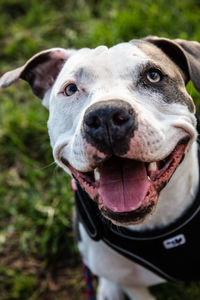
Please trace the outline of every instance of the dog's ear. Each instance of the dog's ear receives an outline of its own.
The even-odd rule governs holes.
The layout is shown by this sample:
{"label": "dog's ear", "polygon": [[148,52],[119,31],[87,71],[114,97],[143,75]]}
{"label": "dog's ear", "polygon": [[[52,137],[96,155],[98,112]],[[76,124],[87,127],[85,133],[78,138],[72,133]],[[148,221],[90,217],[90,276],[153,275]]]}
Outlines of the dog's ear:
{"label": "dog's ear", "polygon": [[53,49],[46,50],[38,53],[31,58],[27,62],[24,66],[8,72],[3,75],[0,79],[0,87],[4,88],[9,86],[20,78],[28,82],[32,88],[34,94],[38,97],[42,99],[47,91],[53,84],[57,76],[66,60],[73,54],[75,50],[67,50],[60,48],[51,48]]}
{"label": "dog's ear", "polygon": [[186,85],[190,79],[200,94],[200,43],[193,41],[189,41],[178,39],[172,40],[165,38],[161,38],[153,36],[150,36],[142,39],[153,44],[158,47],[177,65],[181,69]]}

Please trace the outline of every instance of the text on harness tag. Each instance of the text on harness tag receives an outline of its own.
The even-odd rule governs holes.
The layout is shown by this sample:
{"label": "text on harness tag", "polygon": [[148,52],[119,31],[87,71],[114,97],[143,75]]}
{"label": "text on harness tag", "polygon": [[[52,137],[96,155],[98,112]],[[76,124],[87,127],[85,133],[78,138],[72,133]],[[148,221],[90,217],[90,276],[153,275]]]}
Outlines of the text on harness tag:
{"label": "text on harness tag", "polygon": [[164,241],[163,242],[164,247],[167,249],[169,249],[180,246],[186,243],[186,239],[184,235],[182,234],[180,234]]}

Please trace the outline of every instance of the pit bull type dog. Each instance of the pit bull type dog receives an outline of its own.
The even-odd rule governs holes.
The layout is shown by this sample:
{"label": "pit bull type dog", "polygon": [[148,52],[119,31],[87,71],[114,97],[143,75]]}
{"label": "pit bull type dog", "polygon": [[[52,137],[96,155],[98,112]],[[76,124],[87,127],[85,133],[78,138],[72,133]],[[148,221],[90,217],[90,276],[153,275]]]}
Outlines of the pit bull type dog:
{"label": "pit bull type dog", "polygon": [[[159,256],[160,251],[165,262],[165,252],[170,253],[186,249],[192,235],[182,232],[184,226],[192,222],[199,207],[196,200],[199,184],[199,174],[198,151],[195,108],[192,98],[187,92],[185,87],[190,79],[200,93],[200,43],[191,41],[166,39],[151,36],[141,39],[119,44],[112,47],[100,46],[94,49],[83,48],[79,50],[55,48],[38,53],[23,66],[7,73],[0,80],[0,87],[7,87],[20,78],[26,81],[31,85],[33,92],[49,110],[48,130],[55,160],[57,164],[74,177],[79,190],[87,199],[82,201],[83,207],[87,201],[96,207],[88,218],[99,219],[104,230],[101,238],[95,240],[89,233],[82,217],[76,219],[79,236],[78,246],[85,263],[99,279],[97,300],[123,300],[125,294],[131,299],[154,299],[146,287],[163,282],[168,279],[181,277],[166,269],[171,263],[161,262],[156,266],[155,257]],[[177,262],[176,270],[187,262]],[[111,242],[108,234],[109,230],[114,237]],[[144,243],[139,251],[138,241]],[[120,247],[116,235],[119,234]],[[87,215],[86,211],[80,216]],[[162,243],[157,238],[162,238]],[[126,242],[121,242],[124,237]],[[175,231],[178,226],[179,232]]]}

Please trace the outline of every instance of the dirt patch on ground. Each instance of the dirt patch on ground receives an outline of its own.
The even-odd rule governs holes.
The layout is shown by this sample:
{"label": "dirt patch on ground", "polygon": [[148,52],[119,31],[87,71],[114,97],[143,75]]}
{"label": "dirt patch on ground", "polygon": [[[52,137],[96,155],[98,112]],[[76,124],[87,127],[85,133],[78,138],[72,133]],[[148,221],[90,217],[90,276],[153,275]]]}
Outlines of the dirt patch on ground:
{"label": "dirt patch on ground", "polygon": [[0,299],[3,300],[17,299],[24,300],[22,299],[37,300],[83,300],[87,299],[85,291],[85,282],[80,258],[78,257],[76,262],[67,266],[66,263],[59,262],[53,266],[45,267],[44,263],[32,256],[28,257],[22,255],[15,247],[15,249],[8,244],[0,254]]}

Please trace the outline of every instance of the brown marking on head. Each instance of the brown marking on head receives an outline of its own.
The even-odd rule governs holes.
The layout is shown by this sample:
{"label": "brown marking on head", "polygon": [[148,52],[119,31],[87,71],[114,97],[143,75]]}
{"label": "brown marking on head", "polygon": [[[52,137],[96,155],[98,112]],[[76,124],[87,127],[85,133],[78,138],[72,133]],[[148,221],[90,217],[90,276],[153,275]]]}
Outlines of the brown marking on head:
{"label": "brown marking on head", "polygon": [[[172,42],[172,49],[170,48],[171,44],[171,40],[164,39],[164,41],[167,40],[167,50],[157,46],[156,44],[152,43],[151,38],[147,38],[140,40],[133,40],[132,42],[137,46],[145,53],[146,53],[151,60],[162,67],[167,75],[168,75],[168,79],[164,82],[162,88],[164,99],[167,103],[175,102],[184,104],[188,107],[191,112],[195,112],[195,107],[192,98],[190,97],[185,89],[185,86],[191,78],[190,77],[189,72],[187,68],[187,60],[181,49],[180,50],[179,45],[177,51],[177,45]],[[200,54],[200,48],[199,51]]]}
{"label": "brown marking on head", "polygon": [[0,87],[4,88],[9,86],[20,78],[28,82],[31,86],[34,94],[38,97],[42,99],[45,93],[53,84],[55,80],[63,65],[72,52],[74,50],[67,50],[60,48],[51,48],[53,49],[46,50],[38,53],[31,58],[27,62],[24,66],[8,72],[3,75],[0,79]]}

